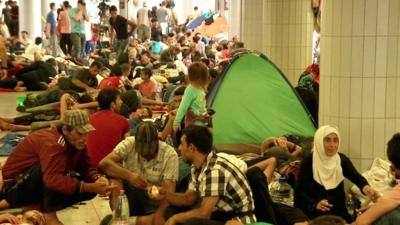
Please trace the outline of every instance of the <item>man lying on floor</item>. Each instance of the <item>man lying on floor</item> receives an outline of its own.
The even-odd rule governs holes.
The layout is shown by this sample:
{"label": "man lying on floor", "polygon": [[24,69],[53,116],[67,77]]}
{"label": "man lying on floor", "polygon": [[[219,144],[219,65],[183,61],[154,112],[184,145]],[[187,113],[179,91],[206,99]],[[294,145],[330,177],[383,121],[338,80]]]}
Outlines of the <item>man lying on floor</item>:
{"label": "man lying on floor", "polygon": [[58,225],[62,224],[57,217],[56,212],[76,203],[94,198],[97,194],[104,195],[108,195],[114,186],[110,186],[108,180],[98,172],[96,168],[92,167],[87,155],[86,148],[87,133],[94,129],[89,123],[88,117],[86,111],[76,110],[71,110],[66,112],[62,125],[56,128],[43,129],[27,136],[16,148],[8,158],[2,170],[4,180],[4,184],[1,195],[0,209],[4,209],[10,207],[24,207],[35,208],[43,212],[47,225]]}

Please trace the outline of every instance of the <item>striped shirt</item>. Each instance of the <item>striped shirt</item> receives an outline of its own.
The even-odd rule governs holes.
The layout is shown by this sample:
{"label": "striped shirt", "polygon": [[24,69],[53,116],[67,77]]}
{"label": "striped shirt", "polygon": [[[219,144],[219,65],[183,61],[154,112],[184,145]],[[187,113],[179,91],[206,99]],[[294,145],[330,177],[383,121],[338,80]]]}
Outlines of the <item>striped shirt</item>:
{"label": "striped shirt", "polygon": [[135,149],[135,137],[128,137],[121,142],[112,150],[123,158],[123,167],[133,172],[137,173],[150,184],[155,185],[161,185],[163,180],[167,180],[177,181],[178,177],[178,157],[176,152],[174,148],[163,142],[159,141],[159,146],[157,154],[155,158],[148,161],[140,156]]}
{"label": "striped shirt", "polygon": [[233,212],[237,215],[236,219],[240,220],[244,224],[248,224],[256,222],[256,219],[254,213],[254,203],[250,187],[245,176],[235,164],[231,163],[226,157],[219,155],[212,151],[207,157],[207,158],[201,169],[196,169],[193,165],[191,172],[191,180],[188,189],[198,192],[201,197],[207,197],[218,196],[219,200],[216,205],[213,211]]}

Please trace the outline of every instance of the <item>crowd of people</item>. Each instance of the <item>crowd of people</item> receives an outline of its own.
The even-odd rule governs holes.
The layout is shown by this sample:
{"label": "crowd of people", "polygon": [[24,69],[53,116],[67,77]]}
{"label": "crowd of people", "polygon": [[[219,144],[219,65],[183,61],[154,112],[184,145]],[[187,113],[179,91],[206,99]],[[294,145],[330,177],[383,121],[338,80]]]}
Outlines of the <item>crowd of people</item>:
{"label": "crowd of people", "polygon": [[[341,152],[341,139],[339,129],[329,125],[319,127],[314,135],[311,153],[290,137],[267,137],[260,147],[260,156],[244,159],[218,151],[213,146],[212,110],[207,108],[206,97],[218,78],[226,69],[232,58],[247,51],[243,43],[235,37],[230,40],[221,40],[203,35],[176,23],[171,1],[162,2],[158,8],[148,9],[146,3],[138,11],[136,20],[124,18],[113,5],[109,9],[109,42],[91,38],[94,48],[87,51],[85,23],[90,20],[84,1],[78,0],[75,9],[66,0],[57,14],[55,3],[50,3],[45,36],[49,47],[42,47],[43,38],[39,37],[33,42],[29,40],[27,31],[23,31],[20,38],[0,35],[1,78],[0,87],[9,91],[42,91],[28,94],[17,110],[26,114],[15,118],[0,118],[0,129],[15,131],[25,130],[33,131],[17,145],[1,169],[0,190],[0,209],[19,207],[31,210],[18,217],[8,214],[0,215],[0,222],[61,225],[56,212],[81,201],[92,199],[97,195],[109,197],[110,208],[115,210],[120,190],[124,190],[130,206],[130,223],[141,225],[210,224],[223,225],[242,225],[260,222],[283,225],[302,225],[345,224],[364,225],[394,217],[400,202],[399,185],[395,186],[391,192],[381,196],[356,169],[349,158]],[[318,65],[311,65],[300,77],[296,89],[317,125],[319,70]],[[301,162],[292,184],[294,191],[294,206],[271,200],[268,185],[274,181],[275,174],[288,175],[289,160]],[[374,204],[368,209],[361,209],[358,218],[352,217],[346,208],[345,178],[354,183]],[[396,178],[400,177],[400,134],[395,134],[388,143],[387,154]],[[101,224],[112,224],[112,216],[106,216]],[[157,196],[148,193],[154,186],[159,191]],[[197,6],[189,20],[199,15]],[[22,56],[17,54],[17,48],[24,49]]]}

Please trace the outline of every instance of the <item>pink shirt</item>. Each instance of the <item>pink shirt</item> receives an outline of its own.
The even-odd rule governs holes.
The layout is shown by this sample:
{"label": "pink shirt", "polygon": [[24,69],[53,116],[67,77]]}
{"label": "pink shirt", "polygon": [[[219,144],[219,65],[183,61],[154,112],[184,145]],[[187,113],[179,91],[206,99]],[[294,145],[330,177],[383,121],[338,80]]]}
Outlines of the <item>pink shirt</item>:
{"label": "pink shirt", "polygon": [[59,17],[58,25],[59,27],[60,33],[64,33],[68,34],[71,33],[71,28],[69,15],[68,11],[64,11],[66,10],[60,12]]}
{"label": "pink shirt", "polygon": [[155,82],[151,80],[147,83],[143,82],[139,85],[139,90],[142,96],[145,97],[152,97],[152,96],[157,90],[157,86]]}

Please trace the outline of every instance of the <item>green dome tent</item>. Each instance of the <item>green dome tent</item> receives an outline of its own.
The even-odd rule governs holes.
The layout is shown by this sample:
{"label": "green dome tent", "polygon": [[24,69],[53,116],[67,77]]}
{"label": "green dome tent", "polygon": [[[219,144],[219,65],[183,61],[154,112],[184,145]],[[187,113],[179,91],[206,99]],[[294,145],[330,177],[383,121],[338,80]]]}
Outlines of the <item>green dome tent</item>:
{"label": "green dome tent", "polygon": [[[267,137],[288,134],[307,136],[313,136],[315,132],[315,127],[312,118],[293,88],[281,71],[265,56],[247,52],[235,57],[230,65],[218,79],[214,87],[210,92],[207,100],[209,108],[214,109],[216,113],[213,116],[213,132],[214,144],[219,150],[218,146],[224,146],[223,149],[229,152],[229,148],[237,149],[238,145],[260,144]],[[241,147],[241,153],[248,152]]]}

